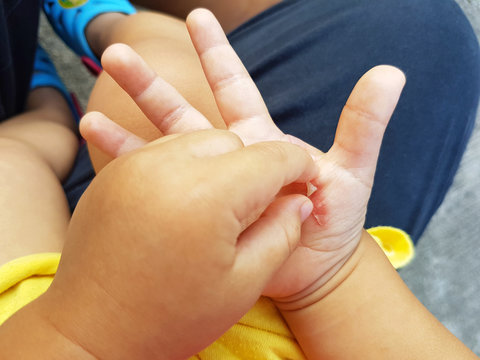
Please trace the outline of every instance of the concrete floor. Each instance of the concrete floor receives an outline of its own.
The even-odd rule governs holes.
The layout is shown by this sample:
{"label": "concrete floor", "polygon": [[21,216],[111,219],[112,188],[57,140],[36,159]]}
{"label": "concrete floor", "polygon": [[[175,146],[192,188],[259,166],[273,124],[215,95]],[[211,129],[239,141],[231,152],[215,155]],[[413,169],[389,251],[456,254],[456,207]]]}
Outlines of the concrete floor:
{"label": "concrete floor", "polygon": [[[477,116],[477,124],[453,184],[446,198],[431,222],[418,244],[416,257],[411,264],[399,273],[413,292],[432,313],[451,331],[476,353],[480,355],[480,166],[480,112]],[[480,0],[457,0],[469,19],[478,37],[480,38]]]}
{"label": "concrete floor", "polygon": [[[480,233],[480,125],[475,130],[453,185],[440,209],[434,217],[419,243],[416,258],[409,266],[401,271],[401,275],[413,292],[438,319],[478,355],[480,355]],[[44,21],[41,27],[41,42],[52,56],[67,86],[79,95],[82,103],[86,105],[89,93],[94,83],[93,79],[80,64],[78,58],[74,55],[60,42]],[[457,0],[471,21],[476,32],[480,37],[480,0]]]}

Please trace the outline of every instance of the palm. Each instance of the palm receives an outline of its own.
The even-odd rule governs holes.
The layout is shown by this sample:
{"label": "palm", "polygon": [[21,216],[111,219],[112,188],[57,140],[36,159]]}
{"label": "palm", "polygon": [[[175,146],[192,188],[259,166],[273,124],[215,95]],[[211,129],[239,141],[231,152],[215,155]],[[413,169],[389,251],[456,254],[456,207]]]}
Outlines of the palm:
{"label": "palm", "polygon": [[[404,81],[403,75],[396,69],[384,66],[372,70],[360,80],[349,99],[340,119],[334,144],[330,150],[325,154],[293,137],[282,133],[273,122],[258,90],[227,40],[215,18],[208,12],[201,10],[193,13],[187,21],[188,28],[221,114],[229,130],[235,132],[246,145],[258,142],[276,140],[289,141],[304,147],[316,160],[319,170],[318,177],[312,182],[316,189],[311,198],[315,206],[314,213],[305,223],[302,229],[301,244],[268,285],[264,294],[279,298],[288,297],[313,285],[326,281],[353,251],[358,243],[364,222],[367,202],[369,198],[379,150],[385,128],[398,100]],[[133,99],[149,119],[166,135],[211,127],[210,122],[197,111],[172,87],[157,76],[131,49],[118,45],[107,50],[102,60],[105,69]],[[90,127],[84,124],[84,136],[103,151],[115,156],[146,143],[124,129],[107,122],[103,119],[104,126]],[[109,143],[107,137],[94,135],[100,128],[115,134],[116,141]],[[140,96],[147,90],[157,96]],[[143,70],[134,72],[123,72],[125,68]],[[117,144],[136,144],[122,149]],[[123,137],[130,141],[117,141]],[[140,83],[143,90],[138,92]],[[102,120],[97,116],[96,121]],[[86,119],[93,120],[92,116]]]}
{"label": "palm", "polygon": [[315,288],[327,281],[331,270],[343,264],[355,248],[359,241],[365,218],[365,211],[370,193],[370,188],[358,181],[347,171],[328,159],[328,154],[323,158],[316,161],[321,172],[317,180],[318,189],[311,197],[315,205],[314,214],[303,224],[300,245],[272,280],[266,289],[265,294],[279,299],[288,297],[310,287]]}

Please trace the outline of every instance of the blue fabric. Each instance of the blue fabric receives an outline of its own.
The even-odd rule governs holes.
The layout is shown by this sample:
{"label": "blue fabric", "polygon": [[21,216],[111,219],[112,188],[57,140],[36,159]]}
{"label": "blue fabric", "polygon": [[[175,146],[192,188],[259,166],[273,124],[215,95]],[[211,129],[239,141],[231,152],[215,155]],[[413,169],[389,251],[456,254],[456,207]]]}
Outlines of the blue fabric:
{"label": "blue fabric", "polygon": [[69,97],[69,94],[65,86],[59,76],[54,65],[49,56],[41,46],[37,44],[37,48],[35,56],[34,69],[34,73],[32,76],[30,84],[30,89],[32,90],[39,87],[53,87],[63,94],[64,97]]}
{"label": "blue fabric", "polygon": [[117,12],[127,14],[133,14],[137,10],[132,6],[128,0],[104,0],[98,1],[94,0],[90,0],[80,4],[80,5],[67,8],[61,5],[58,0],[43,0],[43,10],[54,30],[61,39],[76,53],[81,56],[86,56],[92,60],[101,67],[100,61],[91,50],[85,36],[85,30],[89,22],[98,15],[108,12]]}
{"label": "blue fabric", "polygon": [[80,116],[70,94],[66,88],[58,74],[54,65],[49,56],[41,46],[37,45],[34,64],[34,69],[30,84],[30,90],[32,90],[41,87],[52,87],[56,89],[60,92],[67,102],[74,117],[78,124],[80,120]]}
{"label": "blue fabric", "polygon": [[80,198],[94,177],[95,173],[89,157],[87,146],[84,143],[80,148],[71,172],[69,176],[63,185],[63,187],[68,199],[70,210],[73,212]]}

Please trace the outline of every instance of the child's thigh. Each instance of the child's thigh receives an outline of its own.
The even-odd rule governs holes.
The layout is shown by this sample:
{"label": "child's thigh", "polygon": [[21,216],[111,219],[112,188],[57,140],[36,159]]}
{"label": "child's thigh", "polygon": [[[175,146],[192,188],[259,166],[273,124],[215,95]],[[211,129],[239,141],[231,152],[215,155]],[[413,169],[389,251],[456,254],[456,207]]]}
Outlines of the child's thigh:
{"label": "child's thigh", "polygon": [[[212,94],[189,36],[184,22],[165,15],[154,13],[140,13],[127,18],[112,31],[111,43],[119,42],[127,44],[134,48],[155,71],[178,90],[191,104],[201,112],[217,127],[225,127],[217,108]],[[92,92],[88,106],[88,111],[101,111],[116,122],[145,139],[152,140],[160,136],[160,133],[143,114],[129,97],[107,74],[103,73],[98,79]],[[92,163],[97,171],[105,165],[110,159],[94,148],[89,147]]]}
{"label": "child's thigh", "polygon": [[136,0],[135,3],[147,7],[151,9],[168,13],[184,19],[194,8],[207,8],[213,12],[227,33],[264,10],[282,1],[280,0],[237,0],[233,1],[213,0],[184,0],[170,1],[148,0]]}
{"label": "child's thigh", "polygon": [[37,253],[50,252],[61,252],[70,215],[64,192],[57,177],[49,166],[34,150],[18,141],[4,138],[0,138],[0,230],[2,237],[0,244],[0,265],[19,257]]}

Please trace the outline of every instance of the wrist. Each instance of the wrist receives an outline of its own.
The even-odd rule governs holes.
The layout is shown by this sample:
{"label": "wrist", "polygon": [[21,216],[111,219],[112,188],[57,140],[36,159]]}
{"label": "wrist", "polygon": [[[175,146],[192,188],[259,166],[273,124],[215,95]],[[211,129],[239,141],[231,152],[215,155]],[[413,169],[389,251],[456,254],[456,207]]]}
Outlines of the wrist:
{"label": "wrist", "polygon": [[[63,339],[67,346],[74,348],[86,355],[74,357],[66,356],[60,358],[87,359],[112,359],[119,360],[124,359],[163,358],[174,359],[180,347],[176,346],[178,342],[173,342],[168,326],[168,322],[164,323],[154,314],[146,313],[139,317],[137,310],[124,305],[110,292],[102,287],[85,273],[80,275],[76,272],[74,281],[69,275],[66,269],[58,272],[52,285],[39,301],[37,313],[42,317],[45,325],[55,330],[55,336]],[[145,294],[144,298],[148,301],[149,297]]]}
{"label": "wrist", "polygon": [[272,299],[276,305],[280,310],[293,311],[305,308],[320,301],[325,297],[335,291],[345,280],[349,278],[361,260],[365,253],[367,244],[371,239],[370,235],[363,229],[360,241],[356,247],[345,256],[337,260],[323,276],[306,290],[294,296],[286,298],[276,298]]}
{"label": "wrist", "polygon": [[63,357],[61,358],[86,359],[116,359],[129,358],[122,355],[128,353],[130,344],[129,339],[123,336],[123,327],[121,322],[123,310],[86,276],[77,276],[74,282],[67,278],[62,278],[67,271],[57,272],[55,280],[45,294],[35,304],[35,311],[41,318],[46,327],[53,329],[57,338],[63,339],[66,347],[75,349],[84,355],[75,357]]}

